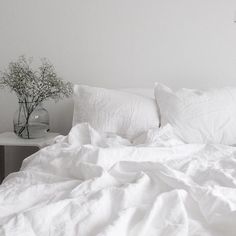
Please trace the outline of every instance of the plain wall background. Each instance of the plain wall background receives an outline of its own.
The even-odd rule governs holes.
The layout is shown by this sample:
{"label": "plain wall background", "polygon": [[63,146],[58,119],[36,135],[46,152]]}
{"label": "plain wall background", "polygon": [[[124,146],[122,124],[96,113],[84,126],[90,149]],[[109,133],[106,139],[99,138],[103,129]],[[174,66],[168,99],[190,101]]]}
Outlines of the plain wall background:
{"label": "plain wall background", "polygon": [[[0,70],[4,69],[10,61],[15,59],[20,55],[32,56],[36,59],[46,56],[54,65],[59,75],[66,80],[76,83],[81,83],[98,86],[111,87],[152,87],[155,81],[163,82],[175,88],[180,87],[191,87],[204,88],[216,86],[236,85],[236,23],[233,23],[236,13],[236,0],[230,0],[39,0],[0,0]],[[70,100],[65,100],[55,105],[51,102],[46,104],[51,116],[51,130],[66,134],[71,127],[72,113],[72,104]],[[13,114],[17,107],[17,102],[14,96],[5,91],[0,90],[0,132],[12,130],[12,120]],[[13,168],[16,156],[22,159],[24,155],[19,151],[15,152],[11,150],[8,160],[7,169]]]}

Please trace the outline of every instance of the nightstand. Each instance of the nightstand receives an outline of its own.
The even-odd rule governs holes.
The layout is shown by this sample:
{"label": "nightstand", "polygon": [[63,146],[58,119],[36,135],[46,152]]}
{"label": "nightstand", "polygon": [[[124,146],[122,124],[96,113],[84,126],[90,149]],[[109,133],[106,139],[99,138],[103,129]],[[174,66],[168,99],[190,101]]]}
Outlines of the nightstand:
{"label": "nightstand", "polygon": [[5,146],[27,146],[36,147],[40,149],[51,144],[54,138],[60,134],[56,133],[48,133],[45,137],[38,139],[23,139],[17,136],[16,135],[15,133],[11,132],[7,132],[0,134],[0,184],[5,177]]}

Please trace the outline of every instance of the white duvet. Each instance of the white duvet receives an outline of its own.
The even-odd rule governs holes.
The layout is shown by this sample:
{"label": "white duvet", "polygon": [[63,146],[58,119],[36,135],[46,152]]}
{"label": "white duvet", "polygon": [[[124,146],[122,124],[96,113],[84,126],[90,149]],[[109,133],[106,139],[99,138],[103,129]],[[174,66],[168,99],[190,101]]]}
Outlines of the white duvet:
{"label": "white duvet", "polygon": [[172,128],[168,125],[160,130],[153,129],[136,139],[132,145],[128,141],[115,136],[105,138],[101,136],[87,124],[81,124],[74,127],[67,137],[62,136],[58,137],[55,144],[43,149],[25,160],[20,172],[14,173],[7,177],[0,188],[0,235],[15,236],[107,236],[194,236],[236,236],[236,148],[222,145],[213,145],[183,144],[174,134]]}

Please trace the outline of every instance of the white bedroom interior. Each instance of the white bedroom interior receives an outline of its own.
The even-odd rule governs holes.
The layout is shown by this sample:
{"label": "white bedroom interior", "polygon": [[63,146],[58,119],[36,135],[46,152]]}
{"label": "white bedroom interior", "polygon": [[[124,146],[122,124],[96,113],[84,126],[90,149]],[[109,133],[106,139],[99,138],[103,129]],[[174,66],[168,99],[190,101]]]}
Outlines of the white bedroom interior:
{"label": "white bedroom interior", "polygon": [[[206,89],[213,87],[236,86],[236,0],[93,0],[19,0],[0,0],[0,70],[6,68],[9,62],[21,55],[31,56],[36,59],[46,57],[53,63],[60,77],[75,84],[81,84],[109,88],[153,88],[156,81],[163,83],[174,89],[185,87],[189,88]],[[72,125],[73,109],[72,99],[66,99],[58,103],[46,102],[45,106],[50,114],[51,131],[66,135],[70,130]],[[0,90],[0,133],[13,130],[12,117],[17,107],[16,97],[5,90]],[[18,170],[25,156],[36,151],[32,148],[15,147],[6,149],[6,173]]]}
{"label": "white bedroom interior", "polygon": [[[37,58],[44,57],[49,58],[62,78],[73,82],[97,86],[121,88],[126,87],[152,87],[157,80],[173,87],[182,87],[205,88],[216,86],[234,85],[236,70],[236,25],[234,21],[236,17],[236,2],[232,0],[223,1],[219,0],[180,0],[176,1],[170,0],[124,0],[118,1],[112,0],[90,1],[82,0],[53,0],[49,1],[9,0],[0,2],[0,27],[1,39],[0,50],[1,54],[0,61],[0,68],[3,70],[11,60],[23,54]],[[11,129],[11,117],[16,107],[13,96],[1,89],[0,99],[1,115],[0,132]],[[70,128],[72,114],[68,116],[61,114],[64,119],[54,120],[52,128],[65,134]],[[51,119],[60,112],[61,108],[67,101],[57,104],[52,111]],[[6,108],[5,100],[9,101]]]}
{"label": "white bedroom interior", "polygon": [[[27,0],[5,0],[0,2],[0,69],[4,69],[10,61],[22,54],[36,58],[46,57],[53,63],[59,75],[64,79],[76,83],[113,88],[136,87],[142,87],[151,88],[156,81],[162,82],[175,88],[181,87],[204,88],[231,85],[235,85],[236,66],[236,25],[234,21],[236,17],[236,2],[232,0],[223,1],[219,0],[180,0],[176,1],[172,0],[103,0],[99,1],[91,0],[50,0],[35,1]],[[64,100],[54,106],[53,102],[44,104],[50,109],[51,130],[63,134],[67,134],[71,127],[72,113],[72,101]],[[12,130],[11,118],[17,107],[15,96],[1,89],[0,96],[1,119],[0,132]],[[24,150],[7,150],[9,158],[7,164],[7,169],[15,169],[11,156]],[[21,163],[21,157],[17,166]]]}

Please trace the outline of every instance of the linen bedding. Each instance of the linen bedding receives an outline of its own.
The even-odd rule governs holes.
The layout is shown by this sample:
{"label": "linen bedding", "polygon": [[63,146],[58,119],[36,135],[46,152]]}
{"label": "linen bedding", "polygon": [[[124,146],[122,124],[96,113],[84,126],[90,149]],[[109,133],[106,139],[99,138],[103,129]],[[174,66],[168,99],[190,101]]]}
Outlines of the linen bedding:
{"label": "linen bedding", "polygon": [[75,235],[84,236],[126,236],[188,236],[236,236],[236,148],[222,145],[204,144],[186,144],[179,140],[170,125],[160,128],[151,129],[131,142],[116,135],[106,137],[102,136],[85,123],[74,126],[68,136],[60,136],[56,139],[54,144],[41,150],[24,161],[21,171],[8,176],[0,187],[0,235],[15,236],[39,236],[71,236]]}

